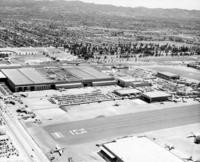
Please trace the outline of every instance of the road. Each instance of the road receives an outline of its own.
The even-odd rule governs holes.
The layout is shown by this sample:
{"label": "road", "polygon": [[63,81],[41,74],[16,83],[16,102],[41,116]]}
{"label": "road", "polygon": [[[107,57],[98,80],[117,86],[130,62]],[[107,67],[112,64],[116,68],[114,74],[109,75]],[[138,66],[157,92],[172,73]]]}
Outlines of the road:
{"label": "road", "polygon": [[[188,124],[200,122],[200,105],[183,106],[181,107],[168,108],[160,110],[156,110],[136,113],[128,114],[121,115],[103,118],[97,118],[80,121],[59,124],[46,126],[44,128],[55,140],[61,144],[69,145],[78,144],[100,140],[113,137],[129,135],[135,133],[141,133],[149,131],[167,128]],[[55,136],[56,133],[60,136]]]}
{"label": "road", "polygon": [[25,154],[26,154],[26,158],[25,156],[27,162],[46,162],[50,161],[48,159],[39,147],[33,140],[31,137],[17,119],[13,116],[10,113],[6,106],[3,102],[0,102],[0,105],[3,109],[3,111],[1,111],[3,117],[6,122],[6,123],[9,128],[13,133],[13,134],[23,149]]}

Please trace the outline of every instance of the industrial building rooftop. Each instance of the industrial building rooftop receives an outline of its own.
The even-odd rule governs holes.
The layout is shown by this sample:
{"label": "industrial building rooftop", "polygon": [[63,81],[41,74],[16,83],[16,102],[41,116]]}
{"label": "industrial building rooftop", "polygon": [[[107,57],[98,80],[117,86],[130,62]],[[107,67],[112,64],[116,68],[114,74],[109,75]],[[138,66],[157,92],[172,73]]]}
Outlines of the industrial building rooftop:
{"label": "industrial building rooftop", "polygon": [[161,91],[150,91],[152,92],[147,92],[142,94],[150,98],[164,97],[168,97],[171,96],[171,95],[165,92]]}
{"label": "industrial building rooftop", "polygon": [[139,94],[142,92],[138,90],[133,88],[122,88],[124,89],[115,90],[115,94],[116,93],[122,96],[135,94]]}
{"label": "industrial building rooftop", "polygon": [[[94,82],[94,86],[98,84],[98,85],[102,85],[107,84],[115,84],[114,79],[114,78],[107,75],[91,67],[87,66],[60,66],[62,67],[54,66],[49,66],[51,67],[33,68],[26,68],[6,69],[2,69],[2,73],[6,76],[8,83],[8,84],[12,90],[16,92],[16,91],[35,90],[49,89],[58,87],[62,88],[70,87],[75,87],[73,88],[80,87],[78,85],[82,84],[82,86],[92,86]],[[112,81],[113,82],[108,82],[108,81]],[[72,85],[71,83],[73,83],[73,86]]]}
{"label": "industrial building rooftop", "polygon": [[19,69],[2,69],[2,71],[9,79],[9,80],[13,82],[13,84],[17,85],[36,84],[47,83],[51,81],[45,78],[38,72],[33,68],[21,68]]}
{"label": "industrial building rooftop", "polygon": [[120,162],[120,160],[124,162],[183,162],[183,161],[171,153],[155,143],[149,139],[145,137],[128,137],[130,138],[126,138],[120,139],[110,143],[103,144],[102,150],[109,156],[112,158],[117,158]]}

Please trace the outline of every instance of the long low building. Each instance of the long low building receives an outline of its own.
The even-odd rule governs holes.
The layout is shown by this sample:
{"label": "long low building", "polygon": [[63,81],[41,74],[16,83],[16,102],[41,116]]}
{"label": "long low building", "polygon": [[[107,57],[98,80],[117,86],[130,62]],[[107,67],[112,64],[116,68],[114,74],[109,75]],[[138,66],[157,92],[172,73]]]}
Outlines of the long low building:
{"label": "long low building", "polygon": [[51,88],[51,84],[50,80],[49,80],[45,78],[33,68],[20,68],[18,69],[2,69],[3,74],[7,77],[7,84],[10,88],[11,90],[15,92],[22,91],[26,91],[31,90],[29,91],[40,90],[50,89]]}
{"label": "long low building", "polygon": [[149,81],[141,80],[141,79],[139,80],[132,77],[120,77],[116,79],[118,84],[119,85],[123,87],[128,87],[132,86],[130,87],[136,87],[134,88],[139,87],[152,86],[150,82]]}
{"label": "long low building", "polygon": [[136,95],[140,95],[141,93],[142,92],[138,90],[133,88],[122,88],[124,89],[119,89],[114,91],[114,93],[115,93],[120,96],[125,96]]}
{"label": "long low building", "polygon": [[158,72],[157,75],[158,77],[169,80],[171,79],[172,80],[180,79],[180,76],[176,74],[168,72]]}
{"label": "long low building", "polygon": [[114,78],[107,75],[91,67],[87,66],[66,66],[64,67],[55,67],[33,68],[27,68],[5,69],[1,69],[2,73],[6,78],[6,82],[10,89],[15,92],[22,91],[29,91],[40,90],[66,88],[76,88],[86,86],[111,85],[112,83],[112,85],[116,84]]}
{"label": "long low building", "polygon": [[99,152],[102,157],[107,161],[112,162],[184,162],[176,156],[162,147],[145,137],[127,137],[129,138],[124,138],[108,143],[102,144],[100,147],[101,151]]}

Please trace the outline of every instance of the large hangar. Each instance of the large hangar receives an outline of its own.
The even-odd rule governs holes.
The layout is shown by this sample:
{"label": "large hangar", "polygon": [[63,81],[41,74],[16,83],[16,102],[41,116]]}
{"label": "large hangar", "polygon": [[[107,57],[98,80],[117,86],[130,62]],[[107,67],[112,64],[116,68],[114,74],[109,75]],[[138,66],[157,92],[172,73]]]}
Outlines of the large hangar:
{"label": "large hangar", "polygon": [[[109,80],[110,81],[112,81],[115,79],[111,77],[110,77],[107,75],[101,72],[96,70],[96,69],[86,66],[80,66],[82,67],[78,66],[79,67],[75,66],[76,67],[65,67],[66,70],[74,76],[78,78],[78,80],[80,80],[83,84],[83,86],[91,86],[94,84],[92,83],[97,83],[98,81],[98,85],[107,84]],[[112,83],[115,84],[115,82]]]}
{"label": "large hangar", "polygon": [[15,92],[22,91],[28,91],[41,90],[65,88],[76,88],[85,86],[89,86],[112,85],[116,83],[113,77],[111,77],[91,67],[87,66],[66,66],[60,67],[51,66],[51,67],[33,68],[29,68],[7,69],[2,69],[2,73],[6,76],[7,80],[6,81],[11,90]]}
{"label": "large hangar", "polygon": [[7,77],[7,83],[11,90],[15,92],[22,91],[28,91],[41,90],[50,89],[51,87],[51,81],[45,78],[33,68],[21,68],[19,69],[2,69],[3,74]]}
{"label": "large hangar", "polygon": [[100,146],[101,151],[99,152],[102,157],[107,161],[112,162],[182,162],[184,161],[178,158],[178,157],[171,153],[149,139],[145,137],[127,137],[129,138],[124,138],[108,143],[106,143]]}

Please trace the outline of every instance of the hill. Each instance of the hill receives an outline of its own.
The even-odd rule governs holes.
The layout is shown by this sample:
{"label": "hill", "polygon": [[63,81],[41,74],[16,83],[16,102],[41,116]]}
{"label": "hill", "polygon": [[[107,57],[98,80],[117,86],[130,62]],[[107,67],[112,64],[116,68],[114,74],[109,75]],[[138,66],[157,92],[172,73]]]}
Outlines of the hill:
{"label": "hill", "polygon": [[117,16],[131,18],[154,18],[187,19],[199,19],[200,17],[200,11],[198,10],[194,10],[172,9],[161,9],[159,8],[153,9],[141,7],[132,8],[126,7],[118,7],[110,5],[100,5],[89,3],[85,3],[78,1],[72,1],[56,0],[52,1],[48,0],[1,0],[0,2],[0,6],[1,12],[5,12],[8,11],[12,13],[13,12],[19,11],[22,13],[32,13],[34,16],[36,11],[39,14],[49,14],[49,16],[53,16],[50,14],[59,14],[63,15],[76,14],[91,15],[91,14],[95,15],[104,16]]}

